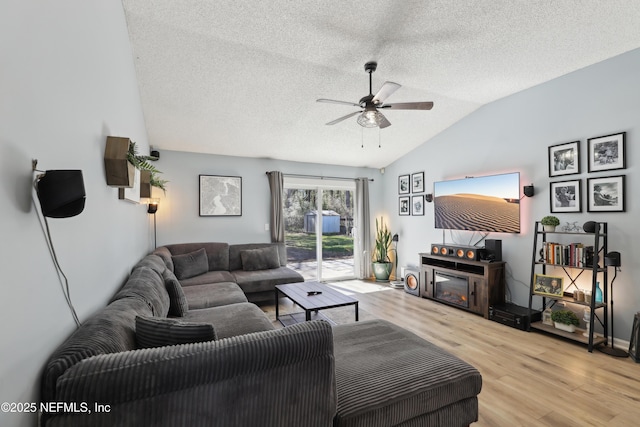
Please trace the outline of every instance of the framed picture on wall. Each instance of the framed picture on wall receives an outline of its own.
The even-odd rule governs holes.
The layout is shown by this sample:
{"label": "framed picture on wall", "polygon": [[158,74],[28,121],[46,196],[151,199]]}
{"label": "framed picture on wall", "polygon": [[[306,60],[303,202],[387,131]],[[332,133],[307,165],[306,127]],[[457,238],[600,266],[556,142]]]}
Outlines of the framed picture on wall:
{"label": "framed picture on wall", "polygon": [[626,132],[615,134],[588,139],[588,153],[589,157],[588,164],[588,172],[592,172],[622,169],[626,168],[625,153],[625,146]]}
{"label": "framed picture on wall", "polygon": [[406,174],[408,175],[400,175],[398,179],[398,193],[401,194],[409,194],[410,192],[410,175]]}
{"label": "framed picture on wall", "polygon": [[419,172],[417,173],[413,173],[411,176],[412,188],[412,192],[415,193],[420,193],[424,192],[424,172]]}
{"label": "framed picture on wall", "polygon": [[199,175],[199,216],[242,216],[242,178],[233,176]]}
{"label": "framed picture on wall", "polygon": [[580,174],[579,147],[579,141],[572,142],[554,145],[549,147],[548,157],[549,167],[549,177],[576,174]]}
{"label": "framed picture on wall", "polygon": [[581,179],[576,180],[555,182],[550,183],[550,210],[552,213],[575,212],[582,212],[581,201]]}
{"label": "framed picture on wall", "polygon": [[406,216],[410,215],[410,197],[408,196],[401,196],[403,197],[399,197],[399,215],[404,216]]}
{"label": "framed picture on wall", "polygon": [[411,214],[415,216],[419,216],[424,215],[424,196],[422,195],[415,195],[413,196],[412,197],[412,201],[411,206],[412,212]]}
{"label": "framed picture on wall", "polygon": [[625,212],[625,175],[617,176],[597,178],[589,178],[587,181],[588,203],[588,212]]}

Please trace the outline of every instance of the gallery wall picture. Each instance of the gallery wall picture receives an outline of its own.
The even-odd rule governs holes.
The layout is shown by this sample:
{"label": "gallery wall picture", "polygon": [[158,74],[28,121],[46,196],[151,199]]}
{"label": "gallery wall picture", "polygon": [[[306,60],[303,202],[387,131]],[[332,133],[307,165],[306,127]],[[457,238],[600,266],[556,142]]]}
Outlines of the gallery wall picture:
{"label": "gallery wall picture", "polygon": [[419,216],[424,215],[424,196],[422,195],[415,195],[413,196],[412,197],[412,201],[411,206],[412,212],[411,214],[415,216]]}
{"label": "gallery wall picture", "polygon": [[575,212],[582,212],[581,197],[581,179],[576,180],[555,182],[550,183],[550,210],[552,213]]}
{"label": "gallery wall picture", "polygon": [[588,172],[593,172],[609,170],[616,170],[626,168],[625,147],[626,131],[620,133],[588,139]]}
{"label": "gallery wall picture", "polygon": [[406,174],[407,175],[400,175],[398,179],[398,193],[401,194],[409,194],[411,189],[410,184],[410,175]]}
{"label": "gallery wall picture", "polygon": [[572,142],[554,145],[549,147],[548,157],[549,167],[549,177],[568,175],[580,173],[579,141]]}
{"label": "gallery wall picture", "polygon": [[412,191],[414,193],[420,193],[424,192],[424,172],[417,172],[419,173],[414,173],[411,175]]}
{"label": "gallery wall picture", "polygon": [[404,197],[399,197],[399,215],[403,216],[407,216],[410,215],[410,197],[408,196],[402,196]]}
{"label": "gallery wall picture", "polygon": [[199,216],[242,216],[242,178],[233,176],[199,175]]}
{"label": "gallery wall picture", "polygon": [[588,212],[625,212],[625,175],[607,177],[593,178],[587,179],[588,207]]}

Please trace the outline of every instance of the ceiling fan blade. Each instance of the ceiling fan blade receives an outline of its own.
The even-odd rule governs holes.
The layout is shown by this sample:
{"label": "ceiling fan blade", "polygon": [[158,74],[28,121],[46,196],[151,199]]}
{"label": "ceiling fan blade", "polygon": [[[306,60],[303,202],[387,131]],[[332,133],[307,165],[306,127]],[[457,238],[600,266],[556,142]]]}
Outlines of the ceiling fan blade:
{"label": "ceiling fan blade", "polygon": [[341,117],[330,122],[326,123],[326,125],[333,125],[338,123],[349,118],[361,113],[363,111],[361,110],[360,110]]}
{"label": "ceiling fan blade", "polygon": [[329,103],[346,105],[358,107],[360,107],[360,105],[356,103],[345,101],[334,100],[328,99],[317,99],[317,102]]}
{"label": "ceiling fan blade", "polygon": [[375,104],[380,104],[384,102],[384,100],[392,94],[402,86],[398,84],[393,82],[386,81],[371,101]]}
{"label": "ceiling fan blade", "polygon": [[386,104],[376,108],[386,108],[398,110],[432,110],[434,103],[432,102],[410,102],[404,103]]}
{"label": "ceiling fan blade", "polygon": [[391,125],[391,124],[388,120],[382,113],[378,112],[379,120],[379,128],[385,128]]}

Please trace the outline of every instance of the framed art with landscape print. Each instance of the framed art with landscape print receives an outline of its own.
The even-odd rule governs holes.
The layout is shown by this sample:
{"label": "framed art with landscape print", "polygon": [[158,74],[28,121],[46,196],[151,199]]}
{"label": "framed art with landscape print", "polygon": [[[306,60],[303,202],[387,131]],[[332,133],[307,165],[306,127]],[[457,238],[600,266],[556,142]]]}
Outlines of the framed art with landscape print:
{"label": "framed art with landscape print", "polygon": [[199,175],[199,216],[242,216],[242,178],[237,176]]}
{"label": "framed art with landscape print", "polygon": [[588,172],[596,172],[600,171],[622,169],[626,168],[625,151],[625,143],[626,131],[620,133],[588,139]]}
{"label": "framed art with landscape print", "polygon": [[581,197],[581,179],[575,179],[577,180],[554,182],[550,182],[550,211],[553,213],[576,212],[582,212]]}
{"label": "framed art with landscape print", "polygon": [[587,178],[588,205],[588,212],[625,212],[625,175],[607,177],[593,178]]}
{"label": "framed art with landscape print", "polygon": [[554,145],[549,147],[548,159],[549,165],[549,177],[577,174],[580,174],[579,147],[579,141],[575,141],[573,142],[565,143]]}
{"label": "framed art with landscape print", "polygon": [[563,277],[558,277],[540,274],[534,274],[534,280],[533,293],[539,295],[544,296],[559,297],[563,296]]}

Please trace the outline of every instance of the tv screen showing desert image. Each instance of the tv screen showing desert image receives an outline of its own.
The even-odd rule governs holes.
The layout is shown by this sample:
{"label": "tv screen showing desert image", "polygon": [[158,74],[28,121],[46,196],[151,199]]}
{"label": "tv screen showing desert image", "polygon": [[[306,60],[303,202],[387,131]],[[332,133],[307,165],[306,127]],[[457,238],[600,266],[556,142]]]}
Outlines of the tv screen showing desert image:
{"label": "tv screen showing desert image", "polygon": [[439,229],[466,230],[488,232],[520,233],[519,191],[520,186],[519,173],[503,174],[444,181],[434,183],[434,207],[435,227]]}

